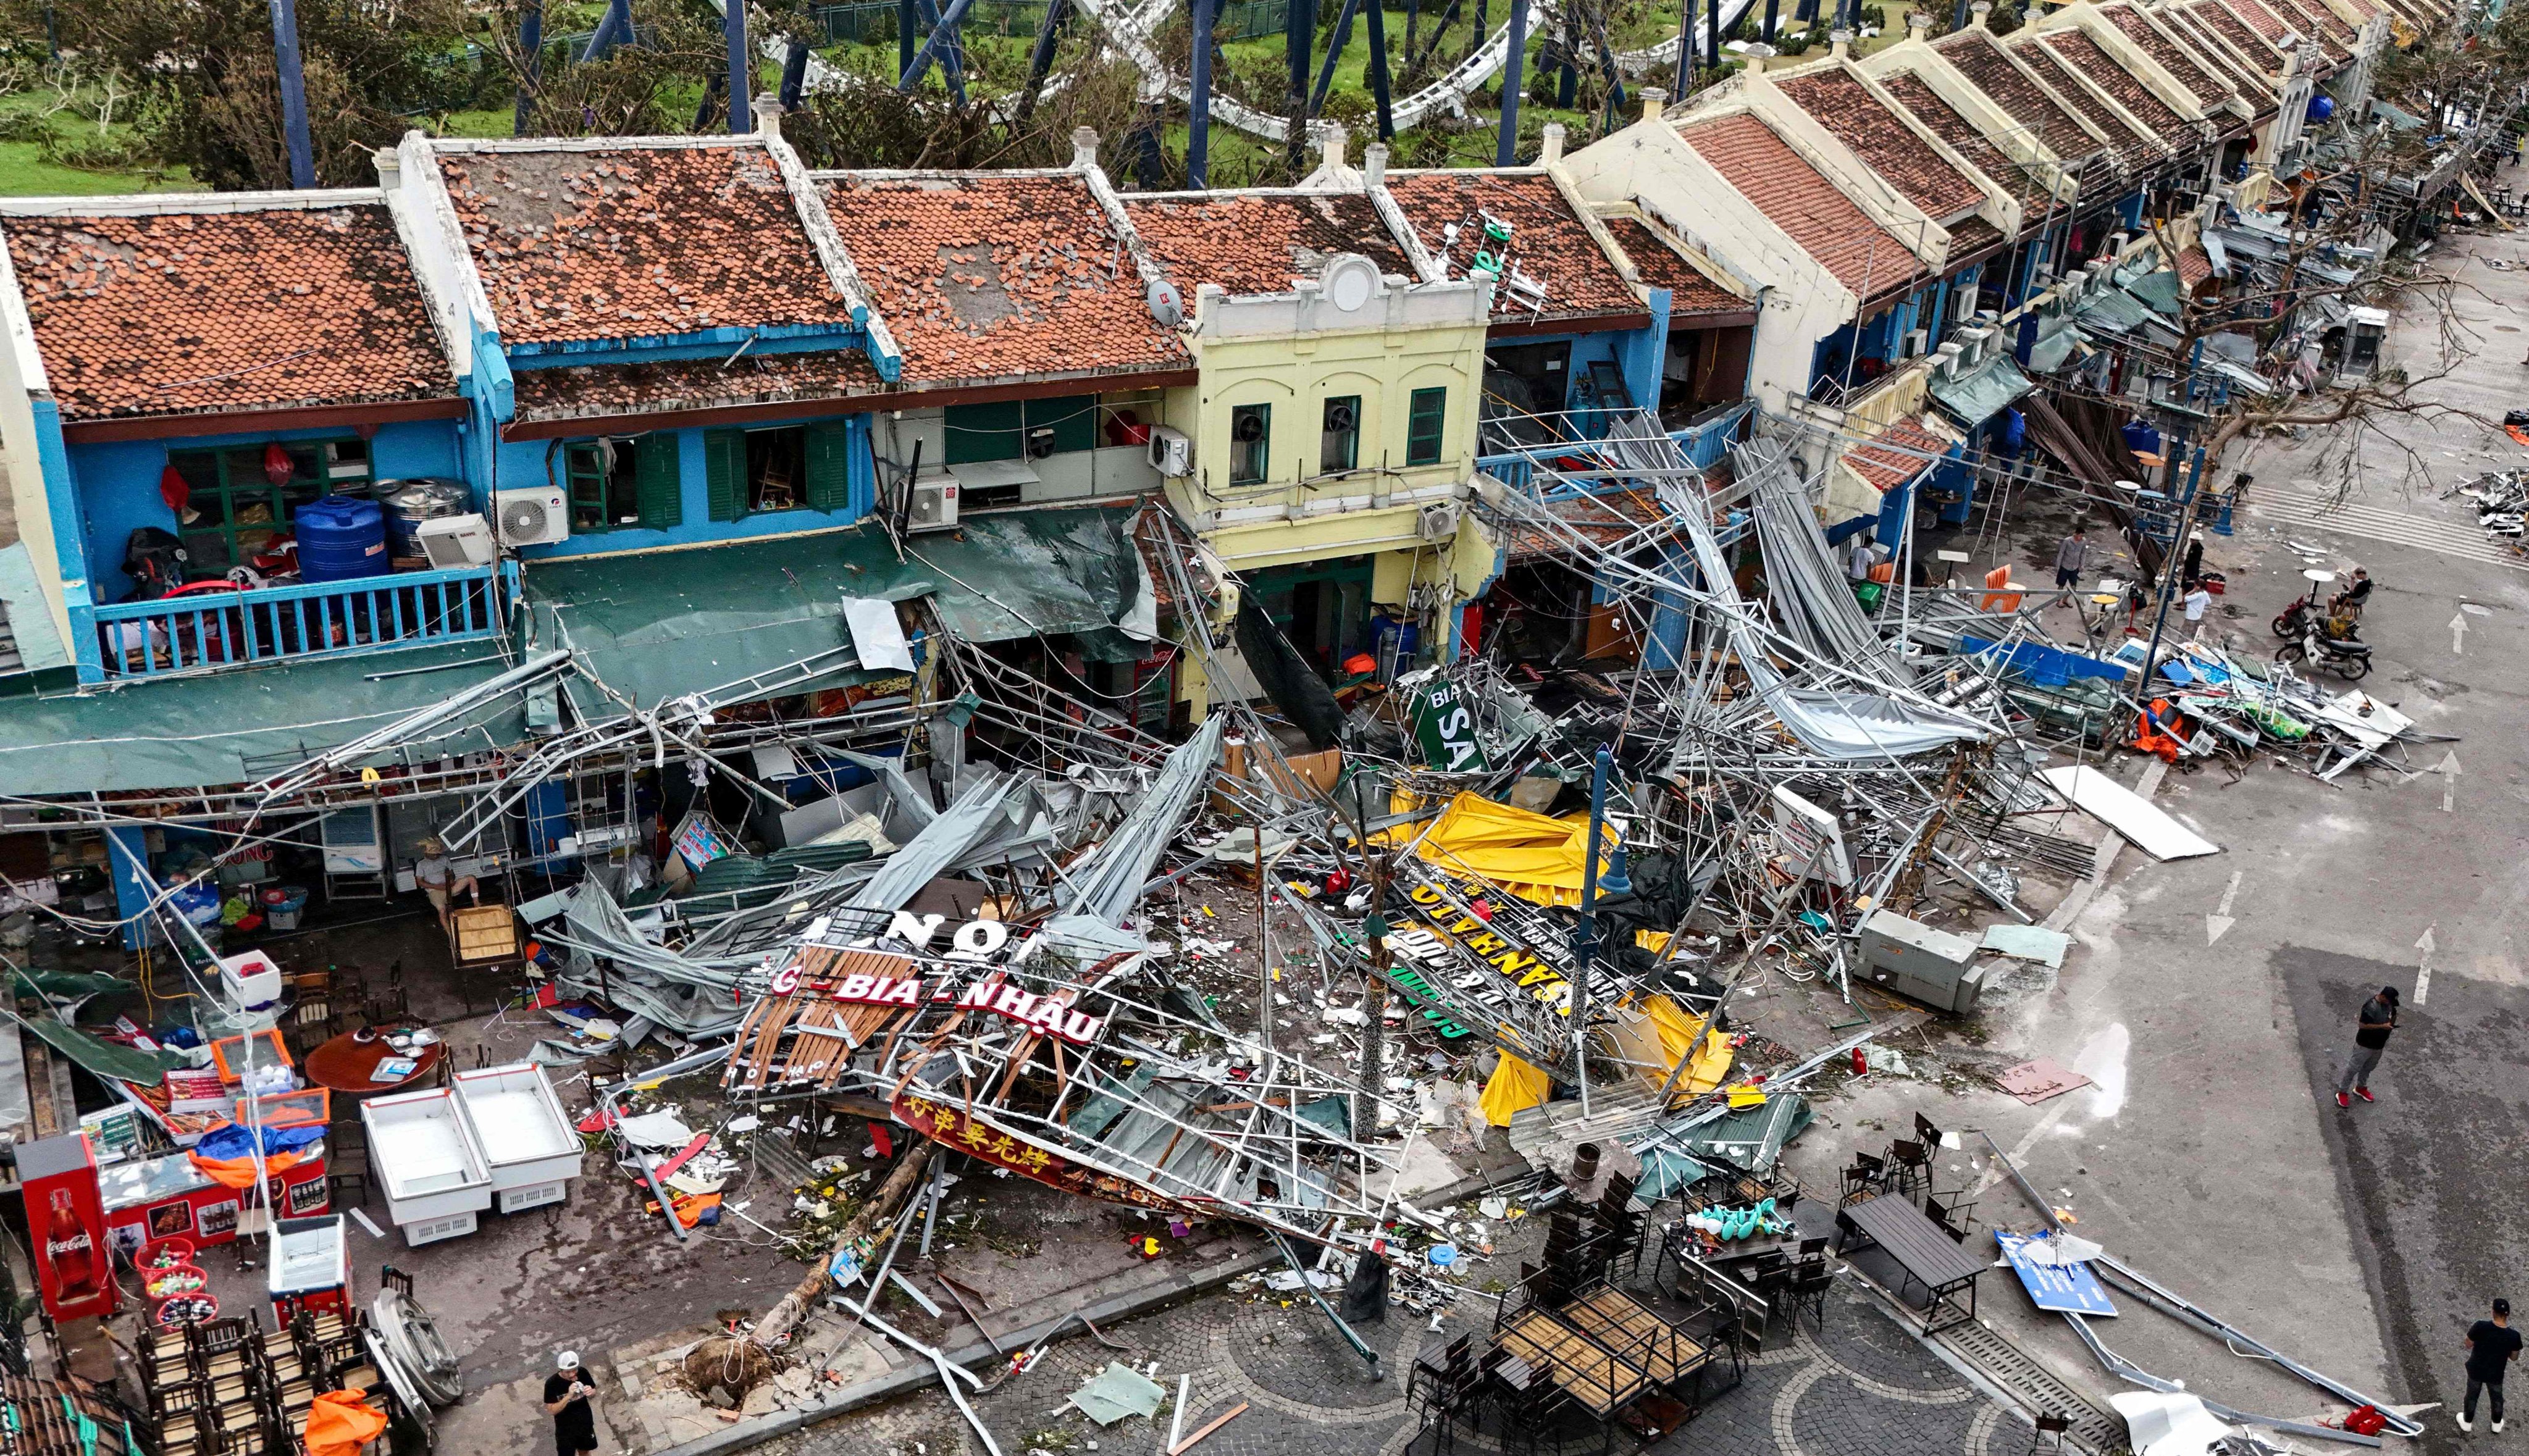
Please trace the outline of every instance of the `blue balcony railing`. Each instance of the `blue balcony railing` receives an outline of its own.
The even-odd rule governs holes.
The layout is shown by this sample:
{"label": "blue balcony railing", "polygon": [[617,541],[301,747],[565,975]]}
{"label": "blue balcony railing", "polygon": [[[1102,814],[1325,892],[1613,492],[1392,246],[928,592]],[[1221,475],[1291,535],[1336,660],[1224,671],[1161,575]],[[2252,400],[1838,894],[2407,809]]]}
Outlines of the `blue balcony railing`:
{"label": "blue balcony railing", "polygon": [[500,631],[496,568],[485,566],[390,574],[348,581],[231,591],[203,587],[175,597],[98,607],[91,613],[105,680],[152,677],[288,660],[365,652],[490,636]]}

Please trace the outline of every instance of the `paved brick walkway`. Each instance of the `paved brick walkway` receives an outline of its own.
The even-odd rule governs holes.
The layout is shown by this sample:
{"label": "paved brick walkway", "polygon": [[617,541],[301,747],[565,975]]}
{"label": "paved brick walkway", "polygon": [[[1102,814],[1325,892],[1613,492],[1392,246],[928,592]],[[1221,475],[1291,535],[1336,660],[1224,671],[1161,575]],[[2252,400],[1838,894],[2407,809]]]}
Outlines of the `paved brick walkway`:
{"label": "paved brick walkway", "polygon": [[[1156,1378],[1172,1393],[1180,1372],[1195,1373],[1188,1431],[1244,1400],[1249,1410],[1198,1447],[1199,1456],[1426,1456],[1433,1443],[1417,1437],[1404,1404],[1404,1375],[1423,1340],[1443,1341],[1488,1321],[1488,1303],[1472,1297],[1436,1335],[1401,1309],[1368,1332],[1394,1375],[1375,1384],[1314,1308],[1224,1294],[1107,1331],[1135,1348],[1126,1353],[1079,1339],[1049,1349],[1036,1368],[973,1401],[1007,1456],[1030,1451],[1148,1453],[1164,1440],[1169,1413],[1163,1406],[1156,1425],[1130,1420],[1103,1430],[1063,1404],[1066,1395],[1110,1360],[1159,1368]],[[1701,1417],[1651,1449],[1665,1456],[2016,1456],[2027,1446],[2026,1428],[1970,1386],[1864,1296],[1838,1288],[1823,1327],[1755,1360],[1740,1387],[1716,1398]],[[776,1456],[982,1456],[983,1446],[937,1389],[885,1407],[842,1417],[765,1448]],[[1462,1435],[1459,1448],[1490,1455],[1491,1442]]]}

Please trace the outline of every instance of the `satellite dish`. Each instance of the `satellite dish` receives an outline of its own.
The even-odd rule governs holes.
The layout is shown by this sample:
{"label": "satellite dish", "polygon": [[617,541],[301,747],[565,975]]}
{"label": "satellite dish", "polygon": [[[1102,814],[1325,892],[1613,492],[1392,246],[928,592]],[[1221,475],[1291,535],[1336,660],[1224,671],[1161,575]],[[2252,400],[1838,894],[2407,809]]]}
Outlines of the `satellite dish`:
{"label": "satellite dish", "polygon": [[1175,328],[1182,322],[1184,314],[1182,295],[1175,285],[1164,279],[1156,279],[1147,284],[1146,300],[1149,310],[1157,322],[1163,328]]}
{"label": "satellite dish", "polygon": [[1368,303],[1375,291],[1378,280],[1378,269],[1369,259],[1355,254],[1346,254],[1330,260],[1325,266],[1321,278],[1323,296],[1339,309],[1346,312],[1358,311]]}

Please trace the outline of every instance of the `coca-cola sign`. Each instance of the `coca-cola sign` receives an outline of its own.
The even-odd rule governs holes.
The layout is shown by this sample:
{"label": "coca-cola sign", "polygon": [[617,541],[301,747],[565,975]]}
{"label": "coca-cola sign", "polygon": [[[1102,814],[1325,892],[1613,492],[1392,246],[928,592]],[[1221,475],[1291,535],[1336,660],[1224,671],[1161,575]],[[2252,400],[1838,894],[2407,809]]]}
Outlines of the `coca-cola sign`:
{"label": "coca-cola sign", "polygon": [[84,1133],[32,1142],[20,1148],[18,1158],[34,1249],[39,1290],[47,1311],[56,1322],[112,1315],[117,1304],[93,1152]]}

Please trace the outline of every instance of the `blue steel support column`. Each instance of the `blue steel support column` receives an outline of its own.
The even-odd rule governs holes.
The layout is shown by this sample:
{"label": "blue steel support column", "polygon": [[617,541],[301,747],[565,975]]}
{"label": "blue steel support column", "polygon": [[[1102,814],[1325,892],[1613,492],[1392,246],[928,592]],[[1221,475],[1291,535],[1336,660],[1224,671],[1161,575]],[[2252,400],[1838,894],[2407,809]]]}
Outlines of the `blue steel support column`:
{"label": "blue steel support column", "polygon": [[293,189],[313,189],[315,180],[295,0],[269,0],[291,182]]}
{"label": "blue steel support column", "polygon": [[1186,156],[1188,188],[1200,190],[1207,187],[1209,128],[1213,41],[1213,23],[1218,0],[1191,0],[1192,36],[1189,134]]}
{"label": "blue steel support column", "polygon": [[750,133],[754,125],[750,105],[753,94],[745,10],[746,0],[726,0],[725,36],[726,59],[728,131],[732,135]]}
{"label": "blue steel support column", "polygon": [[119,917],[124,920],[123,941],[126,949],[141,948],[148,922],[143,917],[156,890],[145,871],[147,855],[144,827],[110,827],[104,832],[113,843],[109,858]]}
{"label": "blue steel support column", "polygon": [[535,93],[540,85],[543,34],[543,9],[541,0],[530,0],[521,18],[519,39],[522,61],[521,77],[514,99],[513,135],[526,135]]}
{"label": "blue steel support column", "polygon": [[1353,25],[1361,0],[1343,0],[1330,37],[1327,55],[1318,73],[1310,100],[1310,114],[1314,117],[1323,104],[1343,52],[1348,46]]}
{"label": "blue steel support column", "polygon": [[936,56],[942,58],[943,70],[953,71],[946,59],[957,27],[971,7],[972,0],[953,0],[948,8],[902,75],[897,84],[898,91],[909,91]]}
{"label": "blue steel support column", "polygon": [[611,0],[580,59],[585,62],[604,58],[617,45],[632,38],[632,24],[628,0]]}
{"label": "blue steel support column", "polygon": [[1510,16],[1508,26],[1508,49],[1501,83],[1501,107],[1496,165],[1507,167],[1515,164],[1519,131],[1519,116],[1527,35],[1528,0],[1510,0]]}
{"label": "blue steel support column", "polygon": [[1314,42],[1317,0],[1286,0],[1286,63],[1288,74],[1285,109],[1291,126],[1286,141],[1286,159],[1296,176],[1306,143],[1305,123],[1309,91],[1309,64]]}
{"label": "blue steel support column", "polygon": [[1389,63],[1383,18],[1384,0],[1366,0],[1367,9],[1365,18],[1370,48],[1368,75],[1373,97],[1376,134],[1381,141],[1392,140],[1394,135]]}
{"label": "blue steel support column", "polygon": [[915,0],[896,0],[899,56],[898,69],[900,75],[911,71],[918,42],[914,37],[920,24]]}
{"label": "blue steel support column", "polygon": [[1779,17],[1779,0],[1766,0],[1762,26],[1761,38],[1768,44],[1772,44],[1777,36]]}
{"label": "blue steel support column", "polygon": [[805,39],[792,38],[788,43],[781,75],[779,98],[784,113],[797,111],[802,105],[806,71],[812,52]]}

